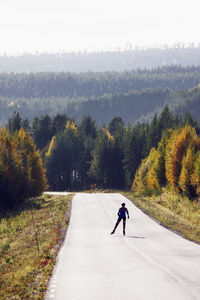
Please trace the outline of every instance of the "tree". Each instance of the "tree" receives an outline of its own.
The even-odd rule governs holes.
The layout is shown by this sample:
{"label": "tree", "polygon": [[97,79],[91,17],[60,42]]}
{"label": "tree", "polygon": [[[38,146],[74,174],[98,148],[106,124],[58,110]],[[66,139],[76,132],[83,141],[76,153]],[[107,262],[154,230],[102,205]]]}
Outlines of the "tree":
{"label": "tree", "polygon": [[69,119],[66,114],[61,114],[63,115],[58,114],[53,118],[52,125],[52,129],[53,135],[55,135],[59,132],[64,131],[66,127],[66,124]]}
{"label": "tree", "polygon": [[116,117],[112,119],[108,126],[108,129],[111,134],[112,135],[114,136],[119,130],[119,132],[123,131],[124,127],[125,126],[123,121],[121,117]]}
{"label": "tree", "polygon": [[10,118],[9,119],[8,123],[8,127],[10,131],[10,132],[14,133],[17,129],[17,132],[22,126],[22,120],[19,114],[19,112],[14,112],[13,116]]}
{"label": "tree", "polygon": [[137,124],[133,127],[130,127],[125,131],[123,141],[123,167],[125,175],[125,177],[126,187],[130,188],[136,171],[141,162],[141,160],[145,157],[146,147],[146,125]]}
{"label": "tree", "polygon": [[45,172],[41,158],[38,150],[36,150],[36,147],[33,140],[28,132],[26,132],[21,128],[15,137],[17,142],[18,147],[18,151],[19,151],[22,157],[23,171],[23,179],[24,193],[26,198],[28,197],[32,197],[39,196],[47,187],[47,182]]}
{"label": "tree", "polygon": [[191,179],[192,175],[194,172],[194,155],[191,150],[192,149],[188,148],[186,154],[183,158],[182,162],[182,166],[180,175],[179,180],[179,186],[181,190],[184,194],[190,198],[196,196],[196,192],[193,185],[192,184]]}
{"label": "tree", "polygon": [[17,144],[16,144],[14,139],[7,129],[1,129],[0,134],[0,197],[1,209],[12,209],[16,207],[24,198],[23,189],[23,171],[22,158],[20,153],[17,148]]}
{"label": "tree", "polygon": [[78,132],[76,123],[72,121],[68,121],[66,127],[65,131],[59,133],[54,137],[53,137],[46,155],[46,163],[48,183],[53,190],[68,190],[76,189],[80,188],[80,183],[81,181],[79,169],[79,159],[83,146]]}
{"label": "tree", "polygon": [[93,183],[97,183],[97,185],[103,188],[121,188],[124,183],[122,163],[121,152],[118,142],[116,141],[110,133],[107,128],[103,128],[103,129],[99,131],[94,147],[92,154],[92,159],[90,168],[88,172],[89,176],[93,179]]}
{"label": "tree", "polygon": [[80,177],[81,182],[80,183],[83,189],[87,189],[91,187],[91,184],[93,184],[93,181],[88,174],[92,158],[92,153],[97,135],[97,127],[95,121],[92,120],[91,117],[87,116],[88,117],[84,117],[82,121],[78,127],[78,130],[83,147],[82,150],[79,155],[78,170]]}
{"label": "tree", "polygon": [[32,127],[32,132],[35,142],[39,149],[40,149],[44,148],[51,139],[53,135],[52,123],[52,119],[47,115],[43,116],[40,119],[36,117],[33,122]]}
{"label": "tree", "polygon": [[179,177],[181,173],[182,163],[183,157],[186,155],[188,147],[190,147],[192,144],[196,152],[199,148],[200,150],[199,140],[196,134],[195,129],[190,126],[191,125],[187,125],[182,129],[178,129],[172,133],[172,134],[168,142],[166,149],[166,177],[168,182],[174,190],[179,190]]}
{"label": "tree", "polygon": [[85,138],[91,137],[89,138],[95,139],[97,136],[97,129],[96,122],[92,120],[90,116],[85,116],[82,120],[82,121],[79,126],[78,128],[81,136]]}
{"label": "tree", "polygon": [[15,133],[11,134],[8,129],[1,129],[0,134],[0,209],[12,209],[18,206],[27,198],[40,195],[46,188],[46,182],[45,171],[42,165],[42,161],[34,143],[28,132],[25,132],[22,128],[18,131],[15,131]]}

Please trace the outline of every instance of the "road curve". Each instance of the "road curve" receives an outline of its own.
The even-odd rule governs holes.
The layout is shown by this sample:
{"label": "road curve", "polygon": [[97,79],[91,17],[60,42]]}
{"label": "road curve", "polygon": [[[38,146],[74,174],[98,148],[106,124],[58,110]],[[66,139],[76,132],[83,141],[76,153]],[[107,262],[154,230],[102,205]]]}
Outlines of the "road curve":
{"label": "road curve", "polygon": [[[70,223],[65,241],[58,255],[56,264],[46,296],[46,300],[52,299],[61,300],[147,300],[186,300],[200,299],[200,246],[184,239],[159,225],[143,213],[128,200],[119,194],[97,194],[76,194],[73,199]],[[120,224],[114,235],[110,235],[117,218],[117,212],[122,202],[125,202],[130,214],[130,218],[127,222],[126,236],[122,236],[122,224]]]}

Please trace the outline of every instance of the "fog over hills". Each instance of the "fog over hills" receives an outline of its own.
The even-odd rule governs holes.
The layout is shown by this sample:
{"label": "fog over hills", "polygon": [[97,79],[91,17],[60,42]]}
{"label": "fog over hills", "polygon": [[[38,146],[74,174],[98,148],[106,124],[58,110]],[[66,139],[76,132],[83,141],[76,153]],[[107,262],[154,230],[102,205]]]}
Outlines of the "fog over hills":
{"label": "fog over hills", "polygon": [[159,114],[167,104],[176,114],[184,115],[188,111],[199,121],[200,88],[196,88],[200,82],[200,47],[189,46],[187,47],[178,45],[171,48],[126,49],[122,51],[87,53],[70,53],[50,54],[46,53],[40,54],[26,54],[19,56],[0,56],[0,105],[1,109],[0,120],[0,126],[4,126],[15,111],[19,112],[22,118],[27,118],[31,121],[36,117],[47,114],[53,116],[59,113],[65,113],[79,122],[86,115],[90,115],[99,125],[106,124],[114,117],[119,116],[124,119],[125,124],[132,124],[138,121],[151,121],[155,113]]}
{"label": "fog over hills", "polygon": [[77,72],[75,73],[92,71],[93,72],[116,71],[123,71],[135,69],[150,69],[164,66],[175,65],[180,65],[184,66],[193,65],[195,66],[200,65],[200,46],[196,47],[192,46],[177,45],[170,48],[166,46],[161,48],[133,49],[97,52],[91,53],[87,52],[67,53],[48,53],[26,54],[18,56],[8,56],[6,55],[0,56],[0,72],[23,72],[27,73],[34,72]]}
{"label": "fog over hills", "polygon": [[[183,67],[179,66],[170,66],[149,70],[145,69],[141,69],[123,72],[102,72],[72,73],[44,72],[27,74],[25,73],[0,73],[0,105],[1,109],[0,120],[0,125],[3,127],[14,112],[19,112],[23,118],[27,118],[31,121],[36,117],[47,114],[54,117],[57,113],[66,113],[69,117],[74,119],[79,122],[84,116],[89,115],[96,121],[98,125],[108,124],[112,118],[119,116],[124,119],[125,124],[132,124],[140,120],[145,120],[150,121],[155,113],[159,113],[165,105],[168,105],[179,114],[187,111],[192,112],[195,106],[195,112],[198,112],[199,94],[199,89],[193,89],[200,84],[200,66]],[[192,89],[193,92],[188,92]]]}

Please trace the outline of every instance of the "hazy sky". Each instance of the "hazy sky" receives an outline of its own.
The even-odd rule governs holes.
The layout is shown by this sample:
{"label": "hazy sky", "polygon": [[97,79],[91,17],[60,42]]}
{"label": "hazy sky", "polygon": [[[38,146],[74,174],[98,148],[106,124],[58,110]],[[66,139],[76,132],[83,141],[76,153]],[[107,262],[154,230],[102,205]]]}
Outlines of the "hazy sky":
{"label": "hazy sky", "polygon": [[177,42],[191,43],[200,44],[200,19],[199,15],[200,5],[200,0],[108,0],[0,0],[0,53],[17,54],[25,52],[44,52],[77,51],[87,50],[91,51],[105,49],[113,49],[119,47],[125,48],[127,44],[134,46],[148,46],[168,44],[171,45]]}

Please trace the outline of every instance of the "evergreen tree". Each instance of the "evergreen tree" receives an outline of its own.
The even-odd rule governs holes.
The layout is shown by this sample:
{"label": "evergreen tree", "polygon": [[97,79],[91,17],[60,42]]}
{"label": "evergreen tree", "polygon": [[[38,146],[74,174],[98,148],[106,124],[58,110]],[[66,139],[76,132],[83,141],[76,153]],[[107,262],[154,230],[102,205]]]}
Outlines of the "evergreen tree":
{"label": "evergreen tree", "polygon": [[43,116],[42,115],[41,119],[37,118],[34,119],[32,126],[32,132],[34,140],[39,149],[40,149],[44,148],[51,139],[53,135],[52,123],[52,119],[47,115]]}
{"label": "evergreen tree", "polygon": [[112,119],[108,126],[108,129],[111,134],[112,135],[114,136],[118,131],[121,132],[119,131],[123,131],[124,127],[125,126],[123,121],[121,117],[116,117]]}
{"label": "evergreen tree", "polygon": [[9,119],[8,123],[8,127],[10,131],[10,132],[14,133],[14,132],[19,130],[22,126],[22,120],[19,114],[19,112],[14,112],[13,116],[10,118]]}
{"label": "evergreen tree", "polygon": [[97,185],[103,188],[119,188],[123,187],[124,179],[123,175],[122,160],[122,152],[120,148],[117,140],[115,141],[113,137],[110,133],[107,128],[103,128],[103,129],[99,131],[97,139],[95,143],[94,148],[92,155],[93,159],[92,160],[90,169],[88,173],[89,175]]}
{"label": "evergreen tree", "polygon": [[54,137],[53,138],[50,144],[49,149],[46,155],[46,162],[48,183],[53,190],[71,190],[80,188],[80,184],[81,180],[79,170],[79,162],[80,154],[83,148],[83,146],[78,132],[76,123],[72,121],[68,121],[64,132],[61,132]]}
{"label": "evergreen tree", "polygon": [[90,188],[90,187],[93,182],[93,181],[88,174],[92,158],[92,153],[97,135],[97,127],[95,121],[92,120],[91,117],[87,116],[88,117],[84,117],[82,121],[78,127],[78,132],[79,132],[83,147],[81,152],[80,153],[79,158],[78,169],[80,176],[81,183],[80,183],[83,189],[87,189]]}
{"label": "evergreen tree", "polygon": [[66,124],[69,119],[66,114],[61,114],[63,115],[58,114],[53,118],[52,123],[52,134],[55,135],[60,132],[65,130],[66,126]]}

